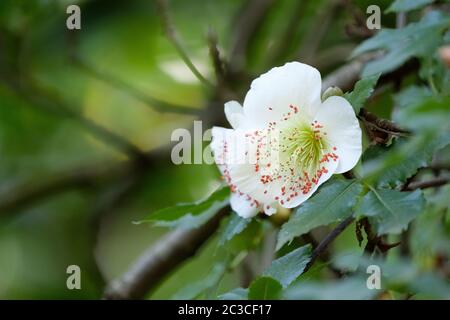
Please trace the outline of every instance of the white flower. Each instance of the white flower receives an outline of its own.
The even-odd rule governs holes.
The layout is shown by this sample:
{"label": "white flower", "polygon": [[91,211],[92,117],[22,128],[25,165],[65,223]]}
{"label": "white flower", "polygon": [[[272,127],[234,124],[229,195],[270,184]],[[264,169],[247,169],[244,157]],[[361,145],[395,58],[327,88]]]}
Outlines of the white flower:
{"label": "white flower", "polygon": [[237,101],[231,101],[225,104],[225,114],[233,129],[214,127],[212,131],[213,139],[211,145],[215,160],[232,192],[230,201],[232,209],[243,217],[251,217],[262,211],[269,215],[276,213],[276,207],[293,208],[305,201],[316,191],[318,187],[336,173],[343,173],[354,167],[360,158],[362,150],[361,129],[352,107],[346,99],[335,95],[321,102],[321,77],[319,71],[308,65],[296,62],[292,62],[272,69],[252,82],[251,87],[245,98],[243,108]]}

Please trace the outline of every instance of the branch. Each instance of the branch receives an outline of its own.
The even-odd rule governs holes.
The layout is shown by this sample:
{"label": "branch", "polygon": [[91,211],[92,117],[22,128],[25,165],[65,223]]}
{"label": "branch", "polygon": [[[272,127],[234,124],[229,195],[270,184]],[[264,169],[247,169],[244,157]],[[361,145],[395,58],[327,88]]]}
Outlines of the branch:
{"label": "branch", "polygon": [[[307,243],[311,244],[314,248],[318,248],[319,244],[310,231],[307,233],[301,236],[302,240],[306,243]],[[343,275],[342,271],[336,268],[331,264],[326,265],[329,271],[337,278],[341,278]],[[325,248],[318,257],[322,261],[326,262],[330,259],[330,255],[329,251]]]}
{"label": "branch", "polygon": [[360,118],[366,122],[371,126],[377,130],[387,133],[395,135],[408,136],[410,133],[410,131],[403,129],[399,127],[393,122],[389,120],[381,118],[363,108],[362,107],[359,114]]}
{"label": "branch", "polygon": [[198,250],[202,245],[217,229],[222,218],[229,213],[230,208],[226,207],[218,212],[218,214],[205,224],[195,229],[178,229],[168,234],[140,256],[134,264],[119,278],[113,281],[107,288],[104,295],[105,299],[141,299],[145,297],[147,293],[156,287],[165,277],[168,274],[178,267],[182,262],[196,254]]}
{"label": "branch", "polygon": [[157,8],[161,17],[163,29],[167,37],[172,43],[182,59],[190,70],[196,76],[199,81],[208,86],[213,87],[215,86],[202,75],[192,62],[182,45],[173,23],[169,15],[168,10],[167,0],[156,0]]}
{"label": "branch", "polygon": [[401,242],[391,243],[386,243],[383,238],[383,236],[378,236],[374,231],[373,233],[372,227],[367,217],[364,217],[357,222],[356,229],[359,236],[358,240],[360,247],[362,240],[361,229],[365,230],[367,242],[364,249],[364,253],[370,256],[374,253],[377,248],[381,253],[385,253],[389,250],[401,244]]}
{"label": "branch", "polygon": [[410,191],[418,189],[422,189],[431,188],[442,186],[449,183],[450,182],[450,178],[448,177],[442,177],[431,180],[414,182],[409,183],[405,190]]}
{"label": "branch", "polygon": [[226,63],[222,58],[219,50],[218,45],[217,35],[214,30],[210,28],[208,32],[207,39],[208,44],[209,54],[211,58],[215,73],[217,79],[218,87],[222,87],[226,82]]}
{"label": "branch", "polygon": [[355,219],[352,213],[352,215],[348,217],[344,220],[338,224],[338,226],[333,229],[319,244],[313,251],[311,257],[311,259],[307,265],[304,270],[304,272],[308,271],[319,257],[326,251],[330,243],[336,239]]}

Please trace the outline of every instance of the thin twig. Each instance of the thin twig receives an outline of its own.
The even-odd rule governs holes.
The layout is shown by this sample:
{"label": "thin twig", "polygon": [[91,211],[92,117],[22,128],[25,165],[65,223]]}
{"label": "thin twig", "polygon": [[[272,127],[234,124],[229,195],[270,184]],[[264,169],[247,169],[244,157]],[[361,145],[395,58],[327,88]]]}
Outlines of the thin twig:
{"label": "thin twig", "polygon": [[378,130],[384,132],[391,134],[406,136],[410,136],[410,131],[399,127],[393,122],[389,120],[380,118],[374,114],[368,111],[364,108],[361,108],[359,115],[359,117]]}
{"label": "thin twig", "polygon": [[304,272],[308,271],[319,257],[325,252],[331,242],[335,240],[355,219],[352,214],[337,225],[319,244],[313,251],[311,257],[311,259],[307,265],[304,270]]}
{"label": "thin twig", "polygon": [[[365,118],[363,117],[358,116],[359,119],[364,122],[365,126],[366,125],[368,130],[373,131],[371,130],[376,130],[392,135],[402,137],[409,137],[410,135],[406,133],[397,131],[398,130],[391,130],[380,127],[375,123],[371,122]],[[386,120],[384,119],[379,119],[382,120]]]}
{"label": "thin twig", "polygon": [[[319,245],[318,241],[315,239],[311,232],[302,235],[301,237],[304,242],[307,243],[311,244],[316,249]],[[342,273],[340,269],[335,268],[332,264],[328,263],[326,265],[329,271],[337,278],[341,278],[343,274]],[[330,255],[328,250],[326,248],[321,254],[319,258],[323,261],[325,262],[329,260],[330,259]]]}
{"label": "thin twig", "polygon": [[211,27],[208,31],[207,39],[208,41],[209,54],[211,58],[215,73],[217,80],[219,88],[224,85],[226,81],[226,62],[222,58],[218,46],[217,34],[215,32]]}
{"label": "thin twig", "polygon": [[196,77],[199,81],[208,86],[213,87],[215,86],[203,76],[195,66],[189,57],[184,48],[169,14],[168,9],[167,0],[156,0],[157,9],[161,17],[163,29],[167,37],[172,43],[180,56],[187,66]]}
{"label": "thin twig", "polygon": [[433,188],[437,187],[442,186],[449,183],[450,182],[450,178],[448,177],[440,177],[435,179],[426,181],[421,181],[413,182],[409,183],[405,190],[411,191],[413,190],[420,189]]}

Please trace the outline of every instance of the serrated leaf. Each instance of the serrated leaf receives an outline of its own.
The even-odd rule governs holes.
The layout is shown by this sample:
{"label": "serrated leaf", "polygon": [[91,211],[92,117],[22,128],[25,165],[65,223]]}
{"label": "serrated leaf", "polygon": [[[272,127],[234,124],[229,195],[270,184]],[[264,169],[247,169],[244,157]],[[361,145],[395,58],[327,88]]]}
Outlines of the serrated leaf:
{"label": "serrated leaf", "polygon": [[223,300],[244,300],[248,299],[248,289],[240,288],[236,288],[226,293],[219,296],[218,299]]}
{"label": "serrated leaf", "polygon": [[437,136],[433,134],[428,134],[422,135],[412,138],[400,140],[396,141],[394,145],[387,149],[380,152],[378,156],[367,161],[363,162],[364,179],[380,187],[390,187],[394,188],[402,185],[422,167],[427,166],[432,159],[435,152],[444,147],[450,143],[450,134],[444,133]]}
{"label": "serrated leaf", "polygon": [[364,78],[356,83],[352,92],[348,92],[344,94],[344,98],[348,100],[352,106],[356,114],[358,115],[361,109],[366,101],[372,94],[380,76],[380,73]]}
{"label": "serrated leaf", "polygon": [[284,287],[286,287],[299,277],[303,272],[311,257],[311,246],[309,244],[296,249],[285,255],[273,261],[267,270],[263,272],[263,276],[268,276],[275,279]]}
{"label": "serrated leaf", "polygon": [[405,12],[413,10],[418,9],[426,5],[434,2],[434,0],[395,0],[388,8],[386,11],[387,13],[390,12]]}
{"label": "serrated leaf", "polygon": [[277,248],[278,250],[286,243],[296,237],[306,233],[319,226],[326,225],[342,220],[349,216],[354,205],[356,204],[358,197],[362,190],[361,184],[355,180],[352,181],[348,180],[333,179],[321,187],[318,193],[299,207],[290,218],[282,227],[278,235]]}
{"label": "serrated leaf", "polygon": [[376,229],[378,235],[389,234],[396,234],[400,233],[407,228],[408,224],[424,210],[425,202],[422,192],[418,190],[411,192],[402,192],[394,190],[382,189],[377,190],[372,188],[363,198],[357,211],[358,215],[367,216]]}
{"label": "serrated leaf", "polygon": [[403,28],[399,29],[392,29],[384,28],[377,34],[373,37],[365,41],[354,50],[353,57],[366,52],[377,50],[385,50],[387,53],[378,59],[367,63],[362,73],[362,77],[379,73],[384,73],[395,69],[413,57],[426,57],[434,53],[443,40],[443,32],[448,26],[449,18],[441,12],[431,11],[424,16],[419,22],[410,24]]}
{"label": "serrated leaf", "polygon": [[241,233],[248,225],[252,219],[248,218],[243,218],[238,215],[234,213],[233,213],[231,217],[229,218],[225,227],[220,237],[219,241],[219,245],[222,245],[229,241],[235,236]]}
{"label": "serrated leaf", "polygon": [[211,194],[207,199],[193,203],[189,203],[179,204],[172,207],[162,209],[151,214],[144,220],[137,223],[153,223],[157,226],[187,228],[196,228],[208,221],[215,214],[229,203],[229,188],[223,187]]}
{"label": "serrated leaf", "polygon": [[253,281],[249,288],[248,295],[248,299],[255,300],[275,300],[280,298],[281,293],[282,289],[282,285],[276,280],[270,277],[259,277]]}

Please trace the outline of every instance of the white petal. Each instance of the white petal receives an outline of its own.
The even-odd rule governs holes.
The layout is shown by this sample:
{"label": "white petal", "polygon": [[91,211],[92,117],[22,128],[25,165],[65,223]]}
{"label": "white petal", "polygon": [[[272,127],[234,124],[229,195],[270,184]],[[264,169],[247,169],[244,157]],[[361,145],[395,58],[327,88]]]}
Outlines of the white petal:
{"label": "white petal", "polygon": [[322,174],[316,183],[314,183],[309,191],[305,194],[299,194],[298,196],[292,197],[290,201],[286,202],[286,200],[283,204],[279,203],[284,207],[287,208],[293,208],[298,206],[307,200],[314,194],[318,187],[329,179],[330,179],[333,174],[336,173],[336,169],[340,162],[331,160],[328,162],[323,163],[323,167],[327,168],[327,172]]}
{"label": "white petal", "polygon": [[225,109],[224,107],[226,117],[231,126],[235,129],[236,129],[240,128],[244,126],[245,119],[243,113],[243,109],[241,105],[236,101],[230,101],[226,103],[225,104]]}
{"label": "white petal", "polygon": [[321,77],[318,70],[308,65],[297,62],[290,62],[281,67],[275,67],[252,82],[251,87],[245,98],[244,105],[244,113],[249,123],[253,124],[255,128],[259,128],[266,127],[270,122],[282,120],[288,113],[293,111],[290,105],[297,107],[299,111],[306,114],[312,119],[320,106],[321,100]]}
{"label": "white petal", "polygon": [[249,218],[254,216],[258,214],[259,210],[256,206],[251,204],[251,202],[247,200],[246,195],[241,195],[237,193],[232,193],[230,199],[230,204],[232,209],[240,216],[244,218]]}
{"label": "white petal", "polygon": [[336,173],[342,173],[348,171],[354,167],[360,158],[362,151],[362,134],[358,120],[352,107],[346,99],[338,96],[332,96],[325,100],[319,110],[315,119],[324,127],[324,131],[327,132],[327,138],[331,145],[337,149],[334,151],[339,157]]}
{"label": "white petal", "polygon": [[[245,208],[241,201],[245,201],[247,206],[253,207],[261,209],[266,204],[274,203],[274,194],[280,189],[278,181],[274,181],[269,183],[263,183],[261,180],[266,168],[262,168],[262,163],[256,160],[252,155],[256,155],[258,149],[251,138],[246,138],[248,134],[254,134],[255,132],[249,133],[248,131],[227,129],[218,127],[214,127],[212,131],[212,137],[211,148],[214,153],[214,158],[225,180],[230,185],[231,191],[240,196],[239,208]],[[261,134],[260,138],[266,138]],[[245,213],[237,212],[241,215]]]}

